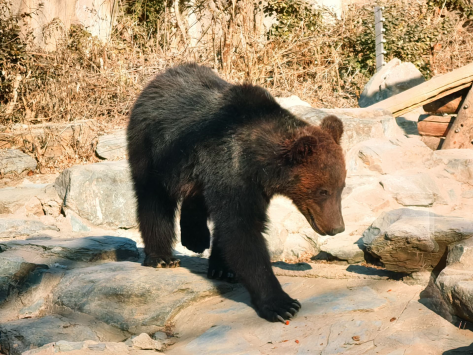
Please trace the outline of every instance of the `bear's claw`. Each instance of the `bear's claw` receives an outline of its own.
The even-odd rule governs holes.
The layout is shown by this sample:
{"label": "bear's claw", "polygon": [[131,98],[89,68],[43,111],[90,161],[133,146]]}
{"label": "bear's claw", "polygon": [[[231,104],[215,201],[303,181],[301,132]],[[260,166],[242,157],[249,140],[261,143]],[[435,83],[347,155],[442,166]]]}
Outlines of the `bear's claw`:
{"label": "bear's claw", "polygon": [[289,319],[293,318],[297,314],[301,307],[300,301],[290,298],[285,292],[284,295],[275,296],[270,299],[266,301],[259,302],[256,306],[258,312],[261,317],[273,322],[279,321],[285,323]]}
{"label": "bear's claw", "polygon": [[180,265],[180,259],[168,257],[153,256],[147,255],[143,263],[143,266],[147,266],[157,268],[172,268],[179,267]]}

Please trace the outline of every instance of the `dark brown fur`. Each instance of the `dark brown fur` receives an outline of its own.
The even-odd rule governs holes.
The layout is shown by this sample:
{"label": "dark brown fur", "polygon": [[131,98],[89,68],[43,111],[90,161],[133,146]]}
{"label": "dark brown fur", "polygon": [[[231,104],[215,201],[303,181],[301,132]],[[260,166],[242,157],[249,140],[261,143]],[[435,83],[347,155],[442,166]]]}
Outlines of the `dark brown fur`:
{"label": "dark brown fur", "polygon": [[283,320],[293,316],[300,309],[300,304],[285,293],[274,275],[263,235],[267,220],[266,211],[271,198],[276,194],[289,196],[317,233],[334,235],[344,230],[341,208],[341,196],[346,174],[343,152],[339,144],[343,129],[341,121],[333,116],[326,117],[319,128],[312,126],[280,107],[266,90],[252,85],[232,85],[224,81],[208,68],[192,64],[187,64],[170,69],[159,75],[145,88],[133,107],[128,128],[128,143],[129,157],[138,206],[138,217],[146,254],[145,265],[157,267],[177,266],[178,261],[172,258],[172,247],[175,240],[174,220],[179,201],[182,200],[181,215],[181,239],[183,246],[200,253],[210,246],[210,233],[207,226],[207,219],[213,220],[212,251],[209,261],[209,277],[234,279],[235,274],[248,290],[259,315],[271,321]]}

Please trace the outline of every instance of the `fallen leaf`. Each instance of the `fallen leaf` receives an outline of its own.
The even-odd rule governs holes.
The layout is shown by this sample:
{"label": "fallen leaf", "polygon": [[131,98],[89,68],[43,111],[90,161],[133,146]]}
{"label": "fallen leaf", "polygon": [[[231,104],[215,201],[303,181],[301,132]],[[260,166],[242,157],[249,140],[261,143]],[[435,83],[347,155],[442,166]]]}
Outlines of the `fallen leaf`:
{"label": "fallen leaf", "polygon": [[295,340],[296,343],[299,344],[299,340]]}
{"label": "fallen leaf", "polygon": [[390,322],[392,322],[396,320],[398,318],[394,317],[390,319]]}
{"label": "fallen leaf", "polygon": [[351,338],[355,341],[360,341],[360,336],[354,336]]}

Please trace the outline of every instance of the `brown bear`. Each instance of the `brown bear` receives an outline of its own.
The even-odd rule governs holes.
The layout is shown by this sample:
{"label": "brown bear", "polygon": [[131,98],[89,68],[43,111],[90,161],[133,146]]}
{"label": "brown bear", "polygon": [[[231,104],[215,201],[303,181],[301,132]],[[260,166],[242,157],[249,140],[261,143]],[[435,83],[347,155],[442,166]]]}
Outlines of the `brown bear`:
{"label": "brown bear", "polygon": [[158,267],[177,267],[180,261],[172,257],[172,249],[175,238],[174,220],[178,205],[182,200],[180,220],[182,245],[199,253],[210,247],[210,234],[207,224],[208,219],[213,222],[212,245],[207,277],[233,280],[236,276],[248,290],[253,304],[260,316],[270,321],[284,321],[294,316],[301,307],[300,303],[286,294],[272,271],[270,259],[263,235],[267,221],[266,211],[271,198],[277,194],[289,197],[317,233],[334,235],[345,230],[341,210],[341,194],[345,185],[346,169],[340,141],[343,131],[342,122],[335,116],[325,117],[319,127],[313,126],[282,108],[264,88],[248,84],[233,85],[221,79],[209,68],[193,64],[185,64],[167,70],[154,78],[138,97],[132,109],[127,134],[129,159],[136,196],[139,226],[145,246],[145,266]]}

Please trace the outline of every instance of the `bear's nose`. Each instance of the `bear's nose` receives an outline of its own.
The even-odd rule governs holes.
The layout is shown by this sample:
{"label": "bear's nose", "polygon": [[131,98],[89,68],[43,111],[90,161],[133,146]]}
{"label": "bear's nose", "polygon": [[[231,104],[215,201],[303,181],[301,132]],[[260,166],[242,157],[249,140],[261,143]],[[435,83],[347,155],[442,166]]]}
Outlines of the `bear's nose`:
{"label": "bear's nose", "polygon": [[342,226],[335,228],[328,232],[330,233],[327,233],[331,236],[333,236],[337,234],[341,233],[345,231],[345,227],[343,224]]}

